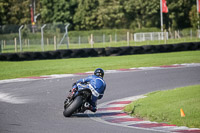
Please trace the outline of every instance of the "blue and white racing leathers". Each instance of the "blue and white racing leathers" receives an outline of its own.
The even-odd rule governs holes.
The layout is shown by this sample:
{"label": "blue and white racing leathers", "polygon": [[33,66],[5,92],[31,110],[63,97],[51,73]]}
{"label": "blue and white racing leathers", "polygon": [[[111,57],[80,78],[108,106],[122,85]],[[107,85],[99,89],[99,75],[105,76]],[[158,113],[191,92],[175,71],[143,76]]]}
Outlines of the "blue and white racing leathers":
{"label": "blue and white racing leathers", "polygon": [[102,98],[105,90],[106,88],[106,84],[104,80],[102,78],[95,75],[91,75],[93,76],[89,76],[85,78],[78,80],[77,83],[87,83],[92,92],[92,97],[90,101],[89,102],[92,106],[92,107],[91,111],[95,112],[96,110],[96,106],[97,100]]}

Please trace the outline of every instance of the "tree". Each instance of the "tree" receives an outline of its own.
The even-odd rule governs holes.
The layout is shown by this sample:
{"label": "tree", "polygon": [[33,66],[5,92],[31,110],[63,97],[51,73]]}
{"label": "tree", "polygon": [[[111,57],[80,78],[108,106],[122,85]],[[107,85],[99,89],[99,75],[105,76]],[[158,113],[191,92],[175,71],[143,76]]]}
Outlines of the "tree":
{"label": "tree", "polygon": [[8,7],[9,3],[8,4],[7,0],[4,0],[0,2],[0,25],[2,25],[7,24],[8,18],[8,16],[6,15],[8,11]]}
{"label": "tree", "polygon": [[76,0],[45,0],[41,0],[41,12],[42,22],[45,23],[53,23],[57,22],[68,23],[72,23],[73,15],[75,11],[74,12],[74,7],[75,9],[77,5]]}
{"label": "tree", "polygon": [[99,4],[98,0],[78,0],[78,6],[75,13],[73,20],[73,21],[75,25],[75,29],[78,30],[89,30],[98,28],[96,12],[97,12],[97,8]]}
{"label": "tree", "polygon": [[188,27],[190,27],[191,26],[189,16],[189,12],[191,11],[192,5],[195,5],[196,4],[195,1],[181,0],[173,1],[175,0],[168,0],[169,17],[170,21],[170,27],[172,27],[172,29],[182,29]]}
{"label": "tree", "polygon": [[17,0],[3,0],[3,2],[0,2],[0,8],[1,6],[0,11],[1,11],[0,14],[1,15],[0,24],[26,24],[30,23],[30,19],[29,6],[30,5],[29,0],[25,0],[20,2]]}
{"label": "tree", "polygon": [[135,28],[139,28],[139,29],[143,27],[149,26],[158,26],[158,25],[160,21],[160,17],[159,13],[160,5],[158,0],[153,0],[149,1],[143,0],[129,0],[124,3],[124,7],[126,14],[126,16],[128,20],[130,27]]}
{"label": "tree", "polygon": [[123,9],[123,0],[122,1],[118,0],[101,0],[99,1],[99,5],[96,15],[97,13],[97,21],[99,25],[99,27],[106,28],[122,28],[126,27],[125,22],[126,24],[126,20],[125,15]]}
{"label": "tree", "polygon": [[[104,28],[132,28],[155,27],[160,27],[160,0],[150,0],[152,1],[144,0],[35,0],[36,4],[36,11],[35,15],[40,12],[40,19],[38,19],[37,23],[59,23],[63,24],[70,23],[70,28],[78,30],[88,30]],[[186,0],[166,0],[169,11],[167,14],[163,14],[164,25],[167,29],[168,26],[174,29],[181,29],[193,26],[194,28],[197,20],[195,20],[195,9],[196,1]],[[25,0],[21,1],[17,0],[1,0],[0,5],[0,25],[13,24],[18,25],[27,24],[31,24],[30,4],[32,0]]]}
{"label": "tree", "polygon": [[193,28],[197,29],[200,25],[199,24],[200,20],[199,16],[199,12],[197,15],[197,6],[195,5],[194,4],[189,14],[190,22]]}

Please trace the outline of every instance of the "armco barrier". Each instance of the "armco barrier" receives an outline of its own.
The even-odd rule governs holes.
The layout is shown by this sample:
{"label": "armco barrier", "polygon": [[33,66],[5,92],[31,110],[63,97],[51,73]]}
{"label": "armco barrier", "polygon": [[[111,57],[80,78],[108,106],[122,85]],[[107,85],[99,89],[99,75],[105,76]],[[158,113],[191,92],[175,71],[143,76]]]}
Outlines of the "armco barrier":
{"label": "armco barrier", "polygon": [[0,53],[0,61],[16,61],[35,60],[56,59],[69,58],[91,57],[104,56],[118,56],[123,55],[142,54],[156,53],[169,52],[183,51],[192,50],[200,50],[200,42],[189,42],[187,43],[174,44],[154,45],[137,46],[117,47],[95,48],[72,49],[62,50],[51,51],[41,52],[32,52],[12,53]]}

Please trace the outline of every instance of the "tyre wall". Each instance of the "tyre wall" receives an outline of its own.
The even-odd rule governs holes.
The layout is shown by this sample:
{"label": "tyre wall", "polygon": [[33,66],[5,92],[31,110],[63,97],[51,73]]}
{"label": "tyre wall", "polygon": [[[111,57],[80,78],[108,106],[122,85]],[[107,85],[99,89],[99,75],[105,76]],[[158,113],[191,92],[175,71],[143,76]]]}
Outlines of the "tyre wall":
{"label": "tyre wall", "polygon": [[36,52],[32,52],[12,53],[1,53],[0,56],[0,61],[17,61],[36,60],[56,59],[74,58],[87,57],[110,56],[116,56],[125,55],[140,54],[159,53],[168,52],[187,51],[196,50],[200,50],[200,42],[190,42],[186,43],[173,44],[155,45],[136,46],[122,47],[116,47],[96,48],[92,48],[76,49],[58,50],[54,51]]}

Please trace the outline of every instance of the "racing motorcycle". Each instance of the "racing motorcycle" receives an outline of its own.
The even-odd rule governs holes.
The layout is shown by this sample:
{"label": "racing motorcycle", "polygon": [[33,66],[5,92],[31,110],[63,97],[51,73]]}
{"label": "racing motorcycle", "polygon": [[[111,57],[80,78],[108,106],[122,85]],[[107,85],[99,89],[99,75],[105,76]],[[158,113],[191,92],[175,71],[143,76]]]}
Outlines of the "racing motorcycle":
{"label": "racing motorcycle", "polygon": [[84,113],[90,105],[88,101],[91,99],[92,93],[92,89],[87,85],[82,84],[78,83],[77,86],[78,88],[76,92],[72,91],[71,90],[70,96],[71,94],[70,98],[67,98],[64,103],[64,109],[63,114],[65,117],[69,117],[73,114],[80,113]]}

